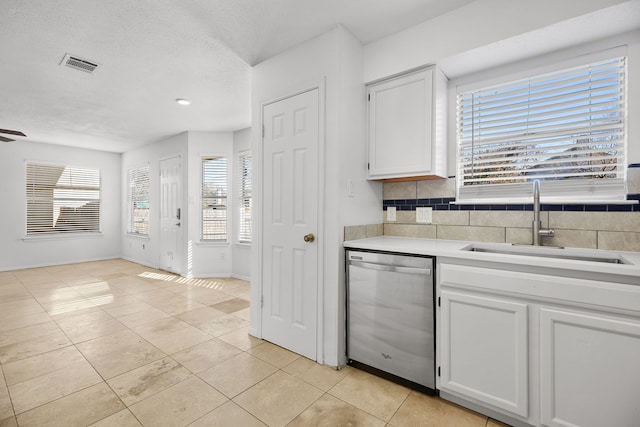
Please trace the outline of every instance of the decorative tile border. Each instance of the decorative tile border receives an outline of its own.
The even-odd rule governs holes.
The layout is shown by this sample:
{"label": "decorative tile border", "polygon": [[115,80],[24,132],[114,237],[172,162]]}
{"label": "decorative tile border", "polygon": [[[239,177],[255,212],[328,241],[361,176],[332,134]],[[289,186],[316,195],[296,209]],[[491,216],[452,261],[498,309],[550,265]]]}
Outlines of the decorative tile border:
{"label": "decorative tile border", "polygon": [[[502,204],[498,205],[488,204],[474,204],[456,205],[451,202],[455,202],[455,198],[428,198],[426,199],[405,199],[383,200],[383,210],[390,206],[394,206],[399,211],[415,211],[417,207],[430,207],[434,210],[441,211],[457,211],[461,210],[474,211],[484,210],[497,211],[533,211],[533,204]],[[640,203],[636,204],[613,204],[541,204],[541,211],[559,211],[582,212],[640,212]],[[628,194],[626,200],[640,200],[640,194]]]}

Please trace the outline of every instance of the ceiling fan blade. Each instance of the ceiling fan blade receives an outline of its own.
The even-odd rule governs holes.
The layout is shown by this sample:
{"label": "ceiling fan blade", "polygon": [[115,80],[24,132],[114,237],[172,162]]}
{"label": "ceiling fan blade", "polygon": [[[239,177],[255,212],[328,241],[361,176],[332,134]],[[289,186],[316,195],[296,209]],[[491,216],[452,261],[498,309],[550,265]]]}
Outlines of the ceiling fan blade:
{"label": "ceiling fan blade", "polygon": [[26,136],[23,132],[12,130],[4,129],[0,129],[0,133],[2,133],[14,135],[26,137]]}
{"label": "ceiling fan blade", "polygon": [[2,136],[0,136],[0,141],[5,142],[9,142],[14,141],[16,140],[12,139]]}

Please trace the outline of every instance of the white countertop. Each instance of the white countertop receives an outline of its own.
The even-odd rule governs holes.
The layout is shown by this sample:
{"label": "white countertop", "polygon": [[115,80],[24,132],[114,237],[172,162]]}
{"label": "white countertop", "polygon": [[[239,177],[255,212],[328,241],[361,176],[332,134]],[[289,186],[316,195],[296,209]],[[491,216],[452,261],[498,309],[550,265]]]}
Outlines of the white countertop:
{"label": "white countertop", "polygon": [[[420,238],[412,238],[388,236],[370,238],[343,242],[344,248],[382,251],[450,258],[454,260],[471,260],[483,262],[494,262],[506,264],[575,271],[583,274],[588,273],[616,275],[623,279],[623,283],[640,285],[640,252],[611,251],[576,248],[566,248],[562,249],[525,246],[515,246],[503,243],[488,243]],[[607,256],[623,258],[627,264],[619,264],[578,260],[571,259],[513,254],[478,252],[462,250],[471,245],[476,245],[489,248],[500,249],[521,248],[525,251],[532,251],[541,250],[547,253],[555,251],[559,253],[570,254],[589,257],[603,257]]]}

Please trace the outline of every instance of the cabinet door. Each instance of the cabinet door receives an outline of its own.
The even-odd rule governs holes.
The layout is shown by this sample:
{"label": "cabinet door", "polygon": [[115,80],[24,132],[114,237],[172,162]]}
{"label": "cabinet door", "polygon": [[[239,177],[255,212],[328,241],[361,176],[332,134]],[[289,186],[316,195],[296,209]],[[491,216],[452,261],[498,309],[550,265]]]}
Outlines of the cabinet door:
{"label": "cabinet door", "polygon": [[640,422],[640,322],[611,318],[589,313],[577,313],[543,308],[540,313],[541,333],[541,422],[547,426],[638,426]]}
{"label": "cabinet door", "polygon": [[433,69],[428,69],[420,72],[392,79],[369,87],[369,177],[380,178],[430,174],[432,167],[432,148],[431,139],[432,133]]}
{"label": "cabinet door", "polygon": [[518,303],[489,296],[480,296],[458,292],[443,290],[441,296],[440,352],[441,356],[441,389],[483,402],[524,417],[528,417],[528,349],[527,304]]}

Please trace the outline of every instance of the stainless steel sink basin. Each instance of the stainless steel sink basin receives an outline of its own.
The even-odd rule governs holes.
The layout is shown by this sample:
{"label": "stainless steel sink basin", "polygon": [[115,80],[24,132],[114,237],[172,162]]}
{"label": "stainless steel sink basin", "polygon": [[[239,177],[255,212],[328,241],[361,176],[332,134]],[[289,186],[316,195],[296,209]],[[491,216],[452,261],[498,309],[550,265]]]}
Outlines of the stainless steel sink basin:
{"label": "stainless steel sink basin", "polygon": [[602,263],[625,264],[632,264],[620,255],[608,253],[600,254],[589,251],[582,251],[574,249],[567,249],[560,247],[528,246],[494,244],[496,245],[486,244],[473,244],[461,249],[466,251],[510,255],[514,255],[562,259]]}

